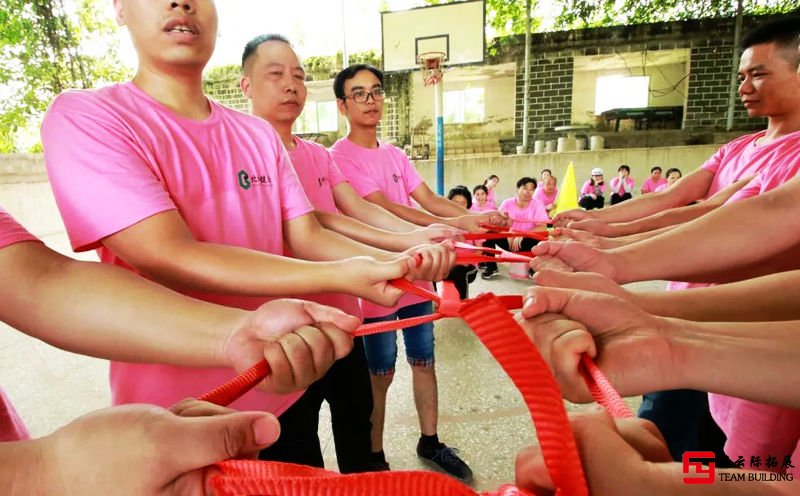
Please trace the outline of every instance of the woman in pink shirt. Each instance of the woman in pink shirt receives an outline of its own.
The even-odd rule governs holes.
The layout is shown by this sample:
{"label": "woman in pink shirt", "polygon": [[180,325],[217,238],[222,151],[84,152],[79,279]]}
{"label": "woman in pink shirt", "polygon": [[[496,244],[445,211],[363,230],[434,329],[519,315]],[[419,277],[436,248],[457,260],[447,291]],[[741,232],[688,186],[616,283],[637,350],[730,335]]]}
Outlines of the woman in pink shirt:
{"label": "woman in pink shirt", "polygon": [[485,180],[483,184],[487,189],[487,204],[493,209],[497,209],[495,190],[496,187],[499,182],[499,176],[492,174]]}
{"label": "woman in pink shirt", "polygon": [[629,177],[630,173],[630,169],[628,165],[623,164],[618,169],[618,176],[614,178],[610,181],[611,194],[610,201],[611,205],[613,205],[631,199],[635,184],[635,181]]}
{"label": "woman in pink shirt", "polygon": [[[530,177],[523,177],[517,181],[517,192],[516,196],[503,201],[499,208],[501,212],[506,213],[513,222],[512,228],[519,231],[534,231],[539,227],[547,224],[550,220],[544,205],[540,201],[533,199],[533,194],[536,187],[536,180]],[[491,248],[498,247],[510,251],[529,251],[539,242],[534,239],[521,236],[508,239],[487,240],[483,245]],[[494,277],[498,271],[496,262],[488,262],[481,278],[488,279]]]}
{"label": "woman in pink shirt", "polygon": [[486,211],[495,210],[488,202],[489,189],[484,185],[478,185],[473,188],[472,197],[473,195],[473,201],[472,206],[468,209],[472,212],[477,213],[481,213]]}
{"label": "woman in pink shirt", "polygon": [[553,208],[555,208],[555,203],[558,195],[557,178],[551,175],[547,175],[539,186],[534,192],[533,199],[540,202],[544,205],[549,216]]}
{"label": "woman in pink shirt", "polygon": [[584,183],[580,191],[581,195],[578,205],[586,210],[598,209],[602,209],[604,205],[605,183],[603,177],[603,170],[597,166],[591,172],[591,178]]}
{"label": "woman in pink shirt", "polygon": [[667,183],[667,182],[662,176],[662,168],[658,166],[651,167],[650,176],[643,184],[641,190],[642,195],[650,193],[655,192],[658,187]]}
{"label": "woman in pink shirt", "polygon": [[666,173],[666,183],[659,186],[653,191],[659,192],[664,190],[672,186],[676,181],[682,177],[682,172],[677,168],[669,168]]}

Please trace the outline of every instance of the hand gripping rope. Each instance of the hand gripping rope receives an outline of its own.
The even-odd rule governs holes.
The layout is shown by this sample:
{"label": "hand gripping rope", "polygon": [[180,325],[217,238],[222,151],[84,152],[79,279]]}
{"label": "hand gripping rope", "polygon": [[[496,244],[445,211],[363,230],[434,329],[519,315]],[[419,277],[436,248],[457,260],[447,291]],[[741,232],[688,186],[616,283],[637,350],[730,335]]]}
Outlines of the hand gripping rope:
{"label": "hand gripping rope", "polygon": [[[354,334],[360,336],[399,329],[447,317],[460,317],[469,325],[519,389],[531,415],[545,463],[558,495],[567,496],[583,496],[588,494],[584,474],[559,387],[537,349],[508,311],[523,306],[522,296],[498,296],[488,293],[460,302],[451,283],[445,283],[444,297],[415,286],[404,278],[390,281],[396,287],[437,302],[437,312],[431,315],[396,321],[377,322],[360,326]],[[531,492],[506,484],[495,491],[480,493],[447,475],[426,471],[402,471],[365,473],[344,475],[312,467],[285,463],[247,460],[231,460],[216,464],[221,473],[213,477],[211,483],[219,496],[263,495],[280,496],[532,496]],[[615,417],[631,418],[633,414],[591,359],[584,354],[581,361],[581,373],[593,397]],[[270,371],[265,360],[199,399],[226,406],[258,384]],[[458,245],[458,263],[474,263],[480,255],[469,255],[467,250],[477,247]],[[497,257],[485,257],[494,261],[521,261],[530,257],[504,252]]]}

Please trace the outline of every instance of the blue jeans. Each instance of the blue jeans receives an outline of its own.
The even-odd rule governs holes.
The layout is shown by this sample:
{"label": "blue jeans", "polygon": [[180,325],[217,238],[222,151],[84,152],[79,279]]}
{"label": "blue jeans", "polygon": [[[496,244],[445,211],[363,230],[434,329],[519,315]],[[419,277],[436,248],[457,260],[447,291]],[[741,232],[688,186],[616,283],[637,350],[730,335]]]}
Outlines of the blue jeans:
{"label": "blue jeans", "polygon": [[[396,331],[391,331],[371,335],[363,336],[368,368],[373,375],[390,375],[394,374],[397,355],[397,340]],[[434,367],[434,339],[432,322],[403,329],[403,336],[408,363],[413,366],[428,367]],[[432,313],[432,303],[427,301],[400,308],[394,313],[379,318],[365,318],[364,323],[402,319],[416,317]]]}

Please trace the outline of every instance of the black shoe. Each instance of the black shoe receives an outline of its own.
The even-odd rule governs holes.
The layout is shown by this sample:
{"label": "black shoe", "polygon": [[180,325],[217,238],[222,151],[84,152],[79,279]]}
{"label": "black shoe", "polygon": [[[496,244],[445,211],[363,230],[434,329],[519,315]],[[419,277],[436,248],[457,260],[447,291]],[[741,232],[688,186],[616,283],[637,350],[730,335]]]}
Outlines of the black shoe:
{"label": "black shoe", "polygon": [[368,471],[373,472],[377,472],[390,471],[390,467],[387,461],[372,461]]}
{"label": "black shoe", "polygon": [[493,266],[488,266],[481,275],[482,279],[490,279],[494,277],[498,274],[498,269],[496,266],[492,267]]}
{"label": "black shoe", "polygon": [[457,454],[458,450],[447,446],[443,443],[439,443],[438,447],[431,450],[427,450],[423,448],[422,443],[418,443],[417,449],[417,453],[419,457],[457,479],[467,482],[471,481],[473,477],[473,473],[469,467]]}
{"label": "black shoe", "polygon": [[478,266],[478,270],[482,272],[487,268],[487,262],[479,262],[477,268]]}

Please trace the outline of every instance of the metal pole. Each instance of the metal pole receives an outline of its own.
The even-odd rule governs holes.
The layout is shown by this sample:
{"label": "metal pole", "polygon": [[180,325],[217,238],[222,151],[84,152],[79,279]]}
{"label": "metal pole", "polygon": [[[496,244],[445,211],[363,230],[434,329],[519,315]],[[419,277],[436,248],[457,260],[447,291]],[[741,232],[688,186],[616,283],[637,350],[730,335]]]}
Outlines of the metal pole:
{"label": "metal pole", "polygon": [[440,196],[444,196],[444,140],[443,117],[443,83],[441,78],[434,84],[435,104],[436,138],[436,151],[437,163],[436,167],[437,185],[437,192]]}
{"label": "metal pole", "polygon": [[729,132],[733,128],[734,114],[737,99],[738,87],[738,69],[740,54],[740,41],[742,26],[743,0],[738,0],[737,13],[735,23],[734,42],[730,83],[726,128]]}
{"label": "metal pole", "polygon": [[530,75],[531,23],[531,0],[526,0],[526,28],[525,45],[524,62],[525,66],[524,73],[523,98],[523,110],[522,141],[523,152],[527,152],[529,144],[529,97]]}

